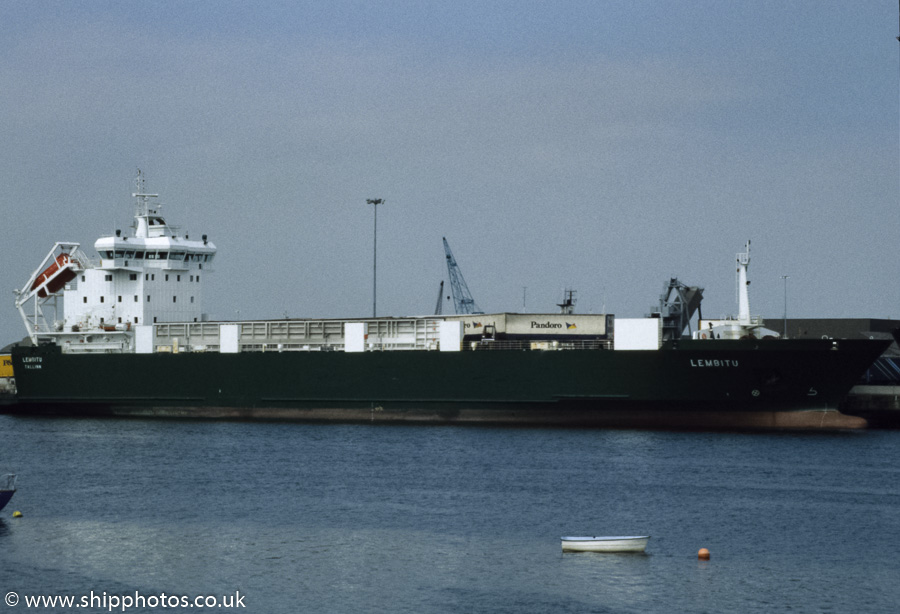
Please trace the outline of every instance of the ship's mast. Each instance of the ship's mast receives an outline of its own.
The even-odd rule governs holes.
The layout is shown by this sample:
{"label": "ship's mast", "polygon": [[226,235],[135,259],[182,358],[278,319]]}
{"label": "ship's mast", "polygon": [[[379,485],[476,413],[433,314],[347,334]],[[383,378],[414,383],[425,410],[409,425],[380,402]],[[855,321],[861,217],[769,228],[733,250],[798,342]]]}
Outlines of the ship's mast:
{"label": "ship's mast", "polygon": [[135,232],[134,237],[149,238],[149,217],[157,213],[156,209],[150,206],[150,198],[157,198],[159,194],[150,194],[145,192],[145,181],[142,171],[138,168],[135,180],[135,191],[132,195],[136,200],[135,206],[134,225]]}
{"label": "ship's mast", "polygon": [[566,315],[570,315],[574,313],[574,307],[576,300],[574,296],[576,291],[568,289],[564,291],[564,298],[563,302],[557,305],[560,309],[560,314]]}
{"label": "ship's mast", "polygon": [[739,309],[738,320],[740,324],[750,326],[750,314],[748,290],[749,284],[747,273],[750,261],[750,240],[746,242],[745,252],[736,255],[738,266],[737,272],[738,276],[738,297]]}

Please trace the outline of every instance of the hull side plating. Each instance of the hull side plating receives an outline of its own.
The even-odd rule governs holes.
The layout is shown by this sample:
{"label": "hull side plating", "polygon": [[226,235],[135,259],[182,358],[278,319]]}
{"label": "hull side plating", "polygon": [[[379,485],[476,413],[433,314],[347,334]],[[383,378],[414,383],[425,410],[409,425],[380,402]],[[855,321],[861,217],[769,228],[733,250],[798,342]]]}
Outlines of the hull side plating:
{"label": "hull side plating", "polygon": [[68,355],[51,346],[13,350],[19,401],[13,411],[34,413],[358,421],[396,421],[688,428],[863,428],[866,421],[836,412],[839,402],[862,373],[885,348],[886,343],[864,340],[778,340],[706,341],[682,340],[656,351],[619,351],[607,350],[442,352],[412,351],[350,353],[327,352]]}

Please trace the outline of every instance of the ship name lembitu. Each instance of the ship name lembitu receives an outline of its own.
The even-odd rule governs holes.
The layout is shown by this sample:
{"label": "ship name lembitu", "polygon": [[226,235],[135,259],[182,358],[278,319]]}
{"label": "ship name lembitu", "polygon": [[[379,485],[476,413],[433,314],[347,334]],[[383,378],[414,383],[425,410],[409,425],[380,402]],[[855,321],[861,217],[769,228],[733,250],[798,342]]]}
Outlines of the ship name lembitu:
{"label": "ship name lembitu", "polygon": [[670,279],[655,310],[646,318],[575,314],[568,300],[559,314],[482,313],[413,317],[208,321],[203,311],[203,293],[217,250],[207,237],[191,238],[169,225],[139,174],[136,183],[134,221],[131,236],[119,232],[96,240],[97,259],[89,256],[75,243],[57,243],[15,296],[30,342],[14,346],[11,353],[18,400],[3,410],[21,413],[392,422],[471,423],[673,428],[849,428],[866,426],[864,420],[838,413],[837,404],[889,342],[875,340],[781,339],[750,314],[747,287],[749,248],[737,255],[740,294],[737,318],[699,321],[694,331],[689,324],[702,299],[702,289]]}

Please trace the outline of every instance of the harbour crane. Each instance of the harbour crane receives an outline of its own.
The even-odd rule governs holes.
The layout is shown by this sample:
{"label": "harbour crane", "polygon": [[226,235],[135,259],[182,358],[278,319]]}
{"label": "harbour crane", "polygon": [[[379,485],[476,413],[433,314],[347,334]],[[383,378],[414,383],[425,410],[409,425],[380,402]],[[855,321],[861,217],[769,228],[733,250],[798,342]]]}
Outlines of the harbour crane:
{"label": "harbour crane", "polygon": [[442,307],[443,305],[443,294],[444,282],[445,281],[441,280],[439,288],[436,306],[435,310],[434,315],[442,315],[443,311]]}
{"label": "harbour crane", "polygon": [[472,297],[457,263],[451,251],[446,238],[443,238],[443,244],[446,256],[448,270],[451,288],[451,292],[454,302],[456,314],[480,314],[484,313],[477,305]]}

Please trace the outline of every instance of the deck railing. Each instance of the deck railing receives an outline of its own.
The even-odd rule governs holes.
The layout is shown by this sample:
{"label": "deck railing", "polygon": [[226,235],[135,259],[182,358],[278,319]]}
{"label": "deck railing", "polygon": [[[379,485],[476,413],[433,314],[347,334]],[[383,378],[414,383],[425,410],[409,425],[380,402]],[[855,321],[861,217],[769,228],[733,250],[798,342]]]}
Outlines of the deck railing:
{"label": "deck railing", "polygon": [[463,345],[463,350],[470,351],[490,351],[494,350],[505,351],[542,351],[565,350],[605,350],[612,349],[612,340],[585,340],[548,341],[520,340],[485,340],[469,342]]}

